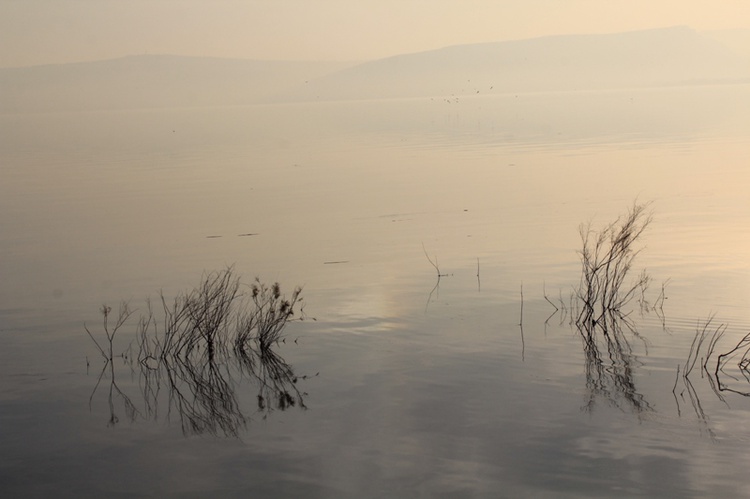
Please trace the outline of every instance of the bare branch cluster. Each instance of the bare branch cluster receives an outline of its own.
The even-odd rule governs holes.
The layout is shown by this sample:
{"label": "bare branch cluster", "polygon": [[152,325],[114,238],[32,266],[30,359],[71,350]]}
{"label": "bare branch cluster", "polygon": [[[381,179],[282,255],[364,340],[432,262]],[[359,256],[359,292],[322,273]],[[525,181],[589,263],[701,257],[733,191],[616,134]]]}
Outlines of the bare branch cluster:
{"label": "bare branch cluster", "polygon": [[626,283],[634,261],[640,250],[634,249],[634,244],[652,221],[652,217],[648,210],[650,204],[634,204],[625,217],[621,217],[599,231],[595,231],[590,224],[580,226],[580,233],[583,245],[580,255],[582,267],[581,280],[576,291],[582,305],[578,320],[596,322],[603,319],[607,313],[620,313],[624,306],[629,303],[639,289],[642,293],[651,281],[645,270],[631,283]]}
{"label": "bare branch cluster", "polygon": [[[188,292],[179,294],[171,303],[161,294],[163,317],[162,333],[159,333],[149,302],[149,313],[142,319],[137,331],[140,349],[139,362],[150,362],[168,357],[185,359],[204,355],[211,360],[217,355],[226,356],[230,349],[239,352],[251,349],[266,350],[283,339],[283,331],[288,322],[303,319],[301,288],[296,288],[290,298],[283,297],[279,283],[268,286],[256,279],[249,288],[249,292],[243,293],[239,277],[234,276],[233,268],[229,267],[223,271],[206,274],[198,287]],[[301,314],[295,319],[296,308]]]}
{"label": "bare branch cluster", "polygon": [[[301,288],[296,288],[289,299],[284,296],[278,283],[267,285],[256,279],[245,291],[240,280],[231,266],[223,271],[205,274],[197,288],[179,294],[170,302],[161,294],[162,321],[156,319],[151,301],[147,300],[146,313],[141,315],[136,326],[137,360],[141,375],[140,381],[146,414],[156,418],[160,389],[166,387],[169,397],[169,413],[177,412],[184,434],[206,433],[236,436],[246,422],[236,394],[233,372],[253,379],[258,385],[258,409],[266,414],[276,408],[281,410],[297,405],[304,408],[303,393],[297,387],[298,379],[290,365],[273,350],[273,346],[285,341],[284,328],[291,320],[303,320]],[[121,397],[131,420],[139,414],[128,396],[117,387],[112,360],[115,335],[133,313],[124,302],[114,326],[110,324],[111,308],[104,305],[101,310],[108,349],[102,348],[88,328],[87,332],[106,360],[92,397],[106,371],[111,375],[110,397],[111,423],[116,423],[113,398]]]}

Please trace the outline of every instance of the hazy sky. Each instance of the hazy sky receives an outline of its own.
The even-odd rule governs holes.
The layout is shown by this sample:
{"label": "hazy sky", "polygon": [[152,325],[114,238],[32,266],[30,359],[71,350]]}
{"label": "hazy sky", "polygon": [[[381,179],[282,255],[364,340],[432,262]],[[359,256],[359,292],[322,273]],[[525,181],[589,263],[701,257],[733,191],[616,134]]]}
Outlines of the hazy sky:
{"label": "hazy sky", "polygon": [[456,44],[516,39],[556,34],[601,33],[684,25],[700,30],[750,27],[750,0],[0,0],[0,67],[92,60],[147,53],[192,55],[263,59],[356,61],[431,49]]}

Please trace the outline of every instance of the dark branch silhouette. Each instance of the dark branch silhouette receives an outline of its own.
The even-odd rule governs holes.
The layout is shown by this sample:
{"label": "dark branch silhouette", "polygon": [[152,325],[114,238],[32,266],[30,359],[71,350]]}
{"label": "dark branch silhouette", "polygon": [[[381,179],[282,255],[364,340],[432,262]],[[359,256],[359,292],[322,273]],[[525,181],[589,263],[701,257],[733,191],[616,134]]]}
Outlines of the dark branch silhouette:
{"label": "dark branch silhouette", "polygon": [[[242,285],[231,269],[204,275],[200,285],[191,291],[179,294],[171,303],[161,294],[163,318],[160,332],[150,299],[146,303],[146,313],[140,317],[136,326],[137,356],[144,417],[157,419],[159,415],[159,401],[167,400],[167,418],[178,417],[184,434],[208,434],[237,437],[249,419],[242,409],[236,388],[246,379],[257,386],[258,409],[266,416],[273,410],[294,407],[306,408],[304,401],[306,394],[297,388],[298,381],[309,376],[298,377],[274,348],[285,341],[283,331],[288,322],[303,319],[303,313],[295,319],[295,307],[301,309],[301,288],[296,288],[289,299],[283,296],[278,283],[268,286],[255,279],[247,294],[242,293]],[[120,397],[132,422],[141,414],[130,399],[116,384],[112,350],[116,332],[124,325],[132,313],[124,303],[115,325],[110,328],[108,320],[111,308],[103,306],[105,336],[108,341],[108,349],[102,348],[88,328],[87,332],[105,359],[105,365],[91,396],[92,400],[107,369],[111,382],[109,401],[111,412],[110,425],[118,422],[114,408],[114,399]]]}

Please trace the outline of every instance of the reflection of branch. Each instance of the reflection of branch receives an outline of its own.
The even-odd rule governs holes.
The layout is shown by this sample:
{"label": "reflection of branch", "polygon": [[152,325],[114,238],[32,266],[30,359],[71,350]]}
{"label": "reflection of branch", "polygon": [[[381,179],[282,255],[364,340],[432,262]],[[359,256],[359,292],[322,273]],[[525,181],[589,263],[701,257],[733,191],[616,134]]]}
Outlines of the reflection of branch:
{"label": "reflection of branch", "polygon": [[[269,413],[273,410],[274,401],[278,410],[283,410],[296,405],[305,408],[304,399],[306,393],[302,392],[297,388],[298,378],[294,373],[291,367],[275,352],[270,350],[262,351],[256,351],[245,349],[236,353],[241,372],[255,379],[259,386],[257,397],[258,411]],[[306,375],[300,379],[307,379]]]}
{"label": "reflection of branch", "polygon": [[433,296],[437,290],[439,295],[440,276],[438,276],[437,280],[434,287],[433,287],[428,296],[425,308],[425,314],[426,312],[428,307],[432,300]]}
{"label": "reflection of branch", "polygon": [[[584,406],[586,410],[592,410],[597,396],[604,397],[616,406],[622,408],[620,400],[624,400],[627,405],[638,414],[653,409],[637,389],[634,379],[634,365],[638,361],[623,331],[623,325],[633,334],[637,335],[633,324],[624,316],[610,312],[601,317],[599,321],[587,321],[577,323],[577,327],[583,341],[585,364],[586,385],[589,390],[588,402]],[[606,356],[601,353],[606,352]]]}
{"label": "reflection of branch", "polygon": [[715,434],[709,424],[709,420],[704,411],[700,402],[700,400],[690,380],[687,376],[683,377],[690,401],[695,413],[703,428],[711,438],[715,440]]}
{"label": "reflection of branch", "polygon": [[89,398],[89,407],[90,409],[95,394],[105,375],[109,370],[110,384],[108,394],[108,405],[110,414],[110,418],[108,422],[108,426],[114,426],[119,422],[119,418],[116,413],[115,402],[118,397],[122,401],[126,415],[131,422],[135,421],[139,413],[129,397],[120,389],[116,382],[114,367],[114,362],[108,359],[104,363],[96,384]]}
{"label": "reflection of branch", "polygon": [[244,427],[246,420],[240,409],[230,374],[210,356],[206,355],[195,359],[183,358],[172,358],[173,362],[162,362],[162,368],[166,374],[170,405],[170,412],[176,408],[184,434],[196,434],[209,433],[213,435],[237,436],[239,430]]}
{"label": "reflection of branch", "polygon": [[681,412],[679,400],[677,396],[677,386],[679,379],[682,378],[684,389],[680,391],[679,395],[682,400],[685,401],[684,393],[687,391],[690,402],[694,412],[700,424],[702,429],[701,431],[705,431],[709,435],[711,439],[715,439],[715,432],[710,428],[709,419],[704,410],[701,404],[700,399],[689,377],[684,374],[680,377],[680,367],[678,364],[677,369],[677,373],[672,392],[676,402],[677,406],[678,417],[681,417]]}
{"label": "reflection of branch", "polygon": [[[270,348],[264,350],[246,345],[242,350],[235,351],[233,358],[225,354],[212,356],[206,351],[200,352],[194,351],[192,355],[173,355],[168,353],[155,357],[152,352],[146,354],[139,363],[141,392],[146,416],[155,420],[159,417],[158,409],[160,395],[164,392],[168,401],[167,417],[176,413],[184,435],[206,434],[236,437],[247,424],[247,418],[241,409],[236,388],[238,381],[231,366],[237,367],[241,375],[253,380],[258,387],[258,408],[269,414],[274,409],[282,410],[295,406],[306,408],[304,398],[307,394],[299,389],[297,385],[300,379],[308,379],[306,375],[297,377],[292,368],[280,355]],[[139,413],[127,395],[121,391],[114,381],[115,372],[112,363],[107,361],[91,396],[92,400],[103,375],[108,371],[112,381],[110,386],[109,399],[111,417],[109,424],[113,425],[118,422],[114,407],[114,400],[118,395],[125,405],[126,412],[131,421],[135,420]]]}

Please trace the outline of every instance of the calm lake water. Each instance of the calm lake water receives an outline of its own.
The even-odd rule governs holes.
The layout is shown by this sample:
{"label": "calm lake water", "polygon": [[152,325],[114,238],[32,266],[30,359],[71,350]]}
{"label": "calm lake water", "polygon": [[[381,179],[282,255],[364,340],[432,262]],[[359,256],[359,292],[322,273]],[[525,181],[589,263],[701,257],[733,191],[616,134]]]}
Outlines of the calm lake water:
{"label": "calm lake water", "polygon": [[[750,167],[750,86],[731,85],[602,92],[214,108],[0,115],[0,336],[0,496],[13,497],[747,497],[750,445],[750,381],[734,360],[714,381],[716,355],[730,351],[750,329]],[[288,324],[273,357],[294,371],[303,405],[258,404],[261,382],[226,355],[205,397],[184,375],[180,391],[168,382],[170,372],[139,364],[136,325],[148,304],[198,286],[204,274],[230,267],[246,281],[279,282],[285,295],[303,285],[305,320]],[[601,335],[593,351],[573,321],[571,294],[581,278],[579,225],[590,221],[597,229],[626,213],[634,202],[652,202],[653,221],[640,240],[632,277],[645,268],[653,280],[648,290],[631,302],[616,346]],[[116,310],[124,299],[136,312],[115,336],[113,365],[107,365],[83,324],[103,347],[107,342],[99,309],[104,302]],[[724,330],[703,372],[708,338],[689,377],[682,376],[696,332]]]}

